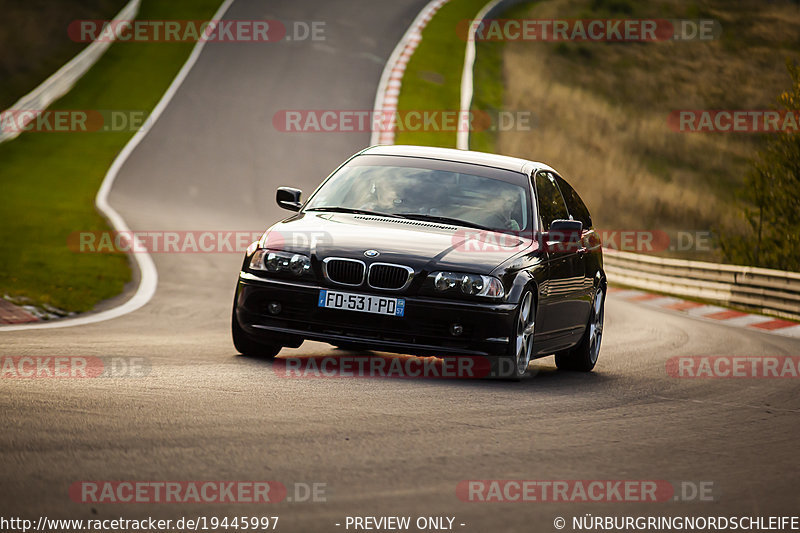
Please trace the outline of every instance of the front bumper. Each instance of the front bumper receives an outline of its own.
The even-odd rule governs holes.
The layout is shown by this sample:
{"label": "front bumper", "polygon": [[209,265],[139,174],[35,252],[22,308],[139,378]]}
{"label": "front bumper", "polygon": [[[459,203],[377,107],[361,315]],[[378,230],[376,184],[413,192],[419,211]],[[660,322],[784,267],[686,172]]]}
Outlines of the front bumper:
{"label": "front bumper", "polygon": [[[370,349],[427,356],[487,355],[492,356],[508,354],[509,335],[512,331],[515,308],[514,304],[455,301],[436,298],[384,293],[362,288],[345,290],[351,292],[376,294],[405,298],[405,312],[403,317],[398,317],[318,307],[319,292],[322,288],[341,290],[312,283],[260,278],[247,273],[241,273],[237,287],[235,305],[237,319],[241,328],[255,338],[291,345],[303,338],[336,344],[358,345]],[[272,302],[280,302],[281,312],[274,315],[269,313],[268,304]],[[450,333],[452,324],[462,325],[462,333],[456,337]]]}

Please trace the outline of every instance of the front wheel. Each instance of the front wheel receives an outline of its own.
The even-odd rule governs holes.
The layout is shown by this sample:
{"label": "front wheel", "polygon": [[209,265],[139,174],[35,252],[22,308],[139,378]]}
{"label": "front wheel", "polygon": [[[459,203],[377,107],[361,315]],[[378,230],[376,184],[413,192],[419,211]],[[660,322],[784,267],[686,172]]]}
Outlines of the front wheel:
{"label": "front wheel", "polygon": [[513,380],[519,380],[526,374],[533,352],[536,307],[533,292],[528,288],[523,294],[517,309],[512,334],[509,340],[509,355],[498,358],[495,375],[501,378]]}
{"label": "front wheel", "polygon": [[281,351],[282,346],[278,344],[273,344],[261,343],[254,340],[242,329],[238,322],[235,309],[232,315],[232,337],[235,348],[239,353],[244,355],[266,359],[272,359]]}
{"label": "front wheel", "polygon": [[593,369],[598,359],[603,330],[604,314],[604,302],[605,294],[604,287],[602,284],[596,292],[586,329],[580,343],[572,349],[556,354],[555,360],[557,368],[562,370],[588,372]]}

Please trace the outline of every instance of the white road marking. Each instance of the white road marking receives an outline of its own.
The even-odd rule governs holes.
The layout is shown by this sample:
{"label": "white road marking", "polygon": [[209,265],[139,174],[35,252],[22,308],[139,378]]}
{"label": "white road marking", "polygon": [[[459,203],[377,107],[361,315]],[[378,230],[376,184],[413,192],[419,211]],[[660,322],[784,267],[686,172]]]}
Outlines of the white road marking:
{"label": "white road marking", "polygon": [[[470,110],[473,96],[473,72],[476,55],[475,36],[475,32],[477,28],[477,24],[471,23],[467,38],[465,57],[462,74],[460,92],[460,110],[459,117],[463,117],[467,116]],[[457,139],[456,148],[464,150],[469,150],[469,128],[459,127],[457,133]],[[484,6],[475,18],[475,21],[482,21],[489,11],[495,7],[501,0],[493,0]]]}
{"label": "white road marking", "polygon": [[685,313],[691,316],[698,317],[703,317],[706,315],[724,311],[728,311],[729,309],[717,306],[711,305],[704,305],[704,306],[692,308],[685,311]]}
{"label": "white road marking", "polygon": [[716,320],[727,325],[743,327],[759,323],[767,322],[773,320],[772,318],[759,315],[749,314],[746,315],[728,319],[717,319],[711,318],[712,320]]}
{"label": "white road marking", "polygon": [[[796,325],[798,326],[794,326],[772,330],[770,332],[774,334],[780,335],[797,338],[800,338],[800,325]],[[766,331],[765,329],[761,331]]]}

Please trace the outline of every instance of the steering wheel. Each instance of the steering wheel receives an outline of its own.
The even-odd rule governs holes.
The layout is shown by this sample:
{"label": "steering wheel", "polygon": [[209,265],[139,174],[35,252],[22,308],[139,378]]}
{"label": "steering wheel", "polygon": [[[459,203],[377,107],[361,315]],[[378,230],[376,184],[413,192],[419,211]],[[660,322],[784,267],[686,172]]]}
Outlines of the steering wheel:
{"label": "steering wheel", "polygon": [[508,229],[509,225],[509,220],[497,213],[492,213],[486,220],[485,226],[493,228],[497,228]]}

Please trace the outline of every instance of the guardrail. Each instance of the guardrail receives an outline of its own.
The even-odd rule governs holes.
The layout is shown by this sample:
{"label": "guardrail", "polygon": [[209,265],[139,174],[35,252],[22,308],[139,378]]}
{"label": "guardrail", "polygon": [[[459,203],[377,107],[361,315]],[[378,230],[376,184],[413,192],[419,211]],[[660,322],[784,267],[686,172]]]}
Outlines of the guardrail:
{"label": "guardrail", "polygon": [[[114,40],[115,35],[111,31],[108,37],[95,40],[72,59],[33,90],[21,98],[6,111],[20,112],[29,112],[22,126],[26,125],[54,102],[69,92],[74,85],[99,59]],[[141,0],[130,0],[116,16],[113,20],[130,20],[135,18],[140,6]],[[24,128],[12,128],[7,131],[0,130],[0,143],[14,139],[22,132]]]}
{"label": "guardrail", "polygon": [[728,265],[658,257],[609,249],[604,249],[604,266],[609,282],[616,283],[640,289],[705,300],[800,321],[800,273],[788,272],[763,268]]}

